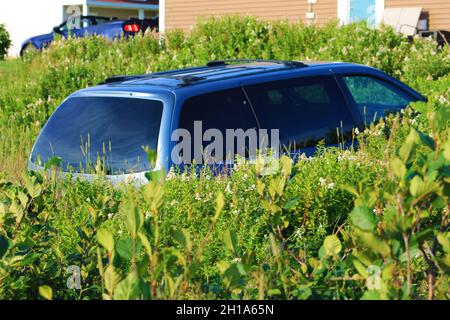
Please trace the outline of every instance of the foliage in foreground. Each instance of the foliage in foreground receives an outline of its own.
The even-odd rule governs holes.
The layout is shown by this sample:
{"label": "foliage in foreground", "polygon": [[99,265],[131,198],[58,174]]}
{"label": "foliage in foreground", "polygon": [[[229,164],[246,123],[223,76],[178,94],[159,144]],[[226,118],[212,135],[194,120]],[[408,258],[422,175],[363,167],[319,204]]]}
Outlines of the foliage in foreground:
{"label": "foliage in foreground", "polygon": [[[0,79],[0,124],[2,131],[0,167],[4,173],[0,175],[0,298],[93,299],[177,299],[181,298],[290,299],[449,299],[450,256],[449,179],[450,145],[449,112],[450,54],[448,48],[438,49],[435,43],[425,40],[411,44],[388,29],[379,31],[360,25],[350,25],[337,30],[335,25],[318,28],[280,22],[270,23],[248,18],[226,18],[202,23],[189,35],[178,32],[169,33],[163,47],[152,33],[126,41],[110,43],[102,39],[75,39],[57,42],[41,55],[28,57],[23,61],[11,61]],[[23,170],[32,140],[56,105],[72,91],[100,81],[113,74],[134,73],[200,64],[208,60],[228,57],[283,58],[354,61],[378,67],[422,90],[429,98],[428,104],[416,104],[404,113],[390,116],[353,137],[359,141],[359,150],[320,149],[316,158],[301,157],[294,165],[286,156],[278,161],[278,171],[271,175],[264,175],[264,162],[240,163],[233,175],[214,177],[205,171],[201,175],[169,173],[165,179],[156,179],[141,187],[126,185],[112,187],[100,176],[93,182],[58,178],[57,163],[50,163],[48,173],[27,173]]]}

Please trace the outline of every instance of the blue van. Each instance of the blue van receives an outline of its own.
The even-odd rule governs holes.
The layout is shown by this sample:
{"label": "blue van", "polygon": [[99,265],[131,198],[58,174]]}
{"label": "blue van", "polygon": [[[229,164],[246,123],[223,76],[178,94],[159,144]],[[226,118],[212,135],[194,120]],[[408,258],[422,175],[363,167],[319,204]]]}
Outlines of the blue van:
{"label": "blue van", "polygon": [[[116,76],[108,79],[102,84],[75,92],[62,102],[47,121],[36,141],[29,160],[29,169],[38,171],[52,156],[61,158],[60,166],[62,171],[91,177],[88,168],[101,161],[107,175],[115,181],[131,178],[143,179],[146,171],[168,169],[187,164],[179,159],[193,159],[200,165],[203,159],[192,158],[196,150],[205,151],[212,142],[211,135],[205,139],[207,131],[226,134],[231,130],[245,132],[249,130],[277,130],[277,147],[286,150],[294,156],[303,153],[313,155],[318,141],[324,141],[327,146],[350,143],[353,128],[360,128],[390,113],[397,112],[406,107],[413,101],[425,101],[424,97],[409,87],[379,70],[366,66],[348,63],[259,60],[223,60],[210,62],[204,66],[140,75]],[[176,131],[202,137],[200,143],[187,143],[181,154],[177,148],[182,141]],[[155,150],[156,159],[153,164],[147,157],[148,149]],[[235,153],[248,150],[249,136],[245,136],[243,150],[231,149]],[[271,149],[276,146],[267,138],[267,144]],[[227,154],[233,160],[236,154]]]}

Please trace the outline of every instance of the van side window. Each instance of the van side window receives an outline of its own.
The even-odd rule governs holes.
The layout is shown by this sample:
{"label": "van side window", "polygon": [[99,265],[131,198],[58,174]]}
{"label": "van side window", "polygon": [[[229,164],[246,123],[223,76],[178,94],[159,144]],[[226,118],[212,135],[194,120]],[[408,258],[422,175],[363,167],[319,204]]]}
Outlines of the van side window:
{"label": "van side window", "polygon": [[[304,148],[315,147],[319,141],[324,140],[327,145],[335,144],[342,140],[342,133],[349,135],[355,124],[350,111],[334,79],[327,76],[299,78],[246,86],[245,88],[256,114],[261,128],[266,129],[279,129],[280,144],[292,151]],[[341,136],[338,141],[338,129]]]}
{"label": "van side window", "polygon": [[[194,121],[201,121],[202,130],[202,134],[209,129],[218,129],[222,134],[224,141],[223,160],[225,160],[225,156],[229,157],[230,155],[226,153],[225,145],[226,129],[232,129],[234,130],[241,129],[245,131],[249,129],[257,129],[257,121],[241,88],[235,88],[216,92],[210,93],[193,97],[186,100],[182,107],[179,123],[179,128],[187,129],[191,135],[192,147],[191,155],[194,155],[193,145],[194,143]],[[202,145],[203,149],[211,143],[210,141],[203,141]],[[234,154],[238,153],[235,147]]]}
{"label": "van side window", "polygon": [[415,100],[394,86],[394,85],[380,79],[368,76],[357,76],[345,76],[343,78],[354,100],[361,112],[365,124],[369,124],[374,121],[378,120],[382,117],[390,113],[394,113],[408,106],[411,101]]}

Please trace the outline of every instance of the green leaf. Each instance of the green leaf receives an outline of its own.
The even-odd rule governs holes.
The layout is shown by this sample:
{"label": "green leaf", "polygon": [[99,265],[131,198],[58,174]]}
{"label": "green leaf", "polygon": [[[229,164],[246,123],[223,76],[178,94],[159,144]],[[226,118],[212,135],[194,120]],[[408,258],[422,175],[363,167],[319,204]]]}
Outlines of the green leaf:
{"label": "green leaf", "polygon": [[97,239],[100,245],[102,245],[110,254],[114,249],[114,239],[112,234],[107,230],[103,228],[102,228],[98,230],[97,235]]}
{"label": "green leaf", "polygon": [[359,260],[355,259],[352,262],[354,266],[357,271],[362,277],[366,279],[368,277],[368,273],[367,269]]}
{"label": "green leaf", "polygon": [[216,205],[215,214],[213,218],[213,222],[214,224],[217,220],[219,216],[223,209],[225,202],[223,193],[219,192],[216,199]]}
{"label": "green leaf", "polygon": [[189,232],[185,229],[175,229],[172,233],[173,238],[188,252],[190,252],[192,249],[192,243]]}
{"label": "green leaf", "polygon": [[2,259],[4,255],[5,255],[8,250],[10,245],[9,244],[9,240],[7,238],[0,234],[0,259]]}
{"label": "green leaf", "polygon": [[289,210],[290,209],[296,206],[300,200],[300,199],[301,198],[297,197],[295,198],[294,198],[287,202],[283,207],[283,209]]}
{"label": "green leaf", "polygon": [[342,245],[338,237],[334,234],[326,237],[324,241],[324,246],[325,254],[328,256],[334,256],[338,254],[342,249]]}
{"label": "green leaf", "polygon": [[146,176],[147,180],[152,181],[159,183],[163,183],[165,181],[166,175],[164,170],[159,170],[155,171],[150,171],[145,173],[145,178]]}
{"label": "green leaf", "polygon": [[411,195],[415,196],[415,198],[418,194],[423,182],[422,178],[420,176],[416,175],[417,176],[414,176],[410,182],[410,191]]}
{"label": "green leaf", "polygon": [[390,163],[390,167],[395,176],[402,178],[405,176],[407,170],[405,165],[402,160],[401,160],[398,158],[393,158]]}
{"label": "green leaf", "polygon": [[377,223],[375,214],[367,207],[365,206],[358,206],[360,207],[355,207],[351,212],[349,216],[351,221],[353,225],[362,230],[367,231],[371,231],[375,228]]}
{"label": "green leaf", "polygon": [[418,102],[411,102],[410,105],[414,110],[418,112],[423,113],[425,114],[428,110],[428,104],[424,102],[420,101]]}
{"label": "green leaf", "polygon": [[[119,256],[127,260],[131,260],[133,256],[133,241],[131,237],[126,238],[118,240],[116,244],[116,251]],[[141,249],[141,245],[138,241],[138,243],[136,243],[136,255],[139,255]]]}
{"label": "green leaf", "polygon": [[443,154],[445,159],[448,160],[450,160],[450,136],[447,136],[446,142],[445,142]]}
{"label": "green leaf", "polygon": [[146,235],[141,232],[139,234],[139,239],[140,239],[143,246],[146,251],[147,254],[150,258],[152,255],[152,250],[151,245]]}
{"label": "green leaf", "polygon": [[400,149],[399,151],[399,155],[401,159],[404,163],[409,163],[416,148],[421,142],[421,140],[420,136],[417,131],[418,130],[412,129],[411,130],[404,143]]}
{"label": "green leaf", "polygon": [[103,278],[104,282],[105,288],[111,296],[114,291],[116,284],[120,281],[120,277],[112,265],[110,265],[105,269]]}
{"label": "green leaf", "polygon": [[432,150],[434,151],[435,149],[435,143],[433,139],[429,136],[419,131],[417,131],[418,134],[422,142],[423,143],[427,146]]}
{"label": "green leaf", "polygon": [[357,232],[357,237],[360,244],[364,247],[371,249],[377,253],[381,254],[384,257],[390,256],[391,250],[388,244],[383,240],[379,238],[373,234],[369,232]]}
{"label": "green leaf", "polygon": [[312,294],[312,292],[311,288],[305,285],[299,285],[294,291],[297,298],[301,300],[305,300],[309,298]]}
{"label": "green leaf", "polygon": [[46,170],[51,169],[49,168],[57,167],[59,166],[61,162],[61,159],[62,158],[53,156],[45,163],[44,168]]}
{"label": "green leaf", "polygon": [[132,272],[124,279],[120,282],[119,282],[115,288],[114,295],[114,299],[117,300],[133,300],[137,299],[140,293],[139,279],[135,272]]}
{"label": "green leaf", "polygon": [[380,292],[375,290],[367,290],[363,295],[361,299],[364,300],[379,300],[381,299]]}
{"label": "green leaf", "polygon": [[52,288],[46,285],[39,287],[39,294],[44,298],[47,300],[52,300]]}
{"label": "green leaf", "polygon": [[123,209],[125,214],[125,221],[127,228],[133,239],[136,239],[137,234],[143,226],[144,218],[142,213],[139,209],[136,204],[131,201],[130,201],[125,204],[125,205]]}
{"label": "green leaf", "polygon": [[268,293],[269,296],[274,297],[272,296],[277,296],[281,295],[281,291],[280,290],[275,288],[276,289],[269,289],[267,293]]}
{"label": "green leaf", "polygon": [[440,244],[441,244],[445,252],[450,253],[450,232],[446,232],[448,233],[440,233],[437,235],[437,239]]}
{"label": "green leaf", "polygon": [[225,231],[223,235],[224,239],[224,243],[226,248],[230,253],[235,254],[236,254],[237,244],[237,239],[236,235],[234,231],[226,230]]}

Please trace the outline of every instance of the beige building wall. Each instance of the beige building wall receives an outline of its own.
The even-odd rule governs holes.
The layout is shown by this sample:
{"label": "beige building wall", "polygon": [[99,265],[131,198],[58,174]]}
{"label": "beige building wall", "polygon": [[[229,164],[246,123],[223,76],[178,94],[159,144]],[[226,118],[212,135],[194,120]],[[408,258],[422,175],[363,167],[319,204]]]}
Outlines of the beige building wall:
{"label": "beige building wall", "polygon": [[450,30],[450,0],[385,0],[385,8],[408,7],[423,7],[422,11],[427,11],[429,14],[429,27],[431,30],[436,29],[441,29]]}
{"label": "beige building wall", "polygon": [[[232,14],[256,16],[265,19],[275,20],[276,19],[287,19],[292,22],[299,21],[306,22],[306,13],[308,10],[308,5],[307,0],[165,0],[165,22],[166,30],[174,29],[178,28],[188,30],[196,23],[198,17],[207,17],[213,15],[228,15]],[[312,5],[312,10],[315,14],[315,23],[323,24],[329,21],[333,21],[337,19],[337,0],[317,0],[317,3]]]}

